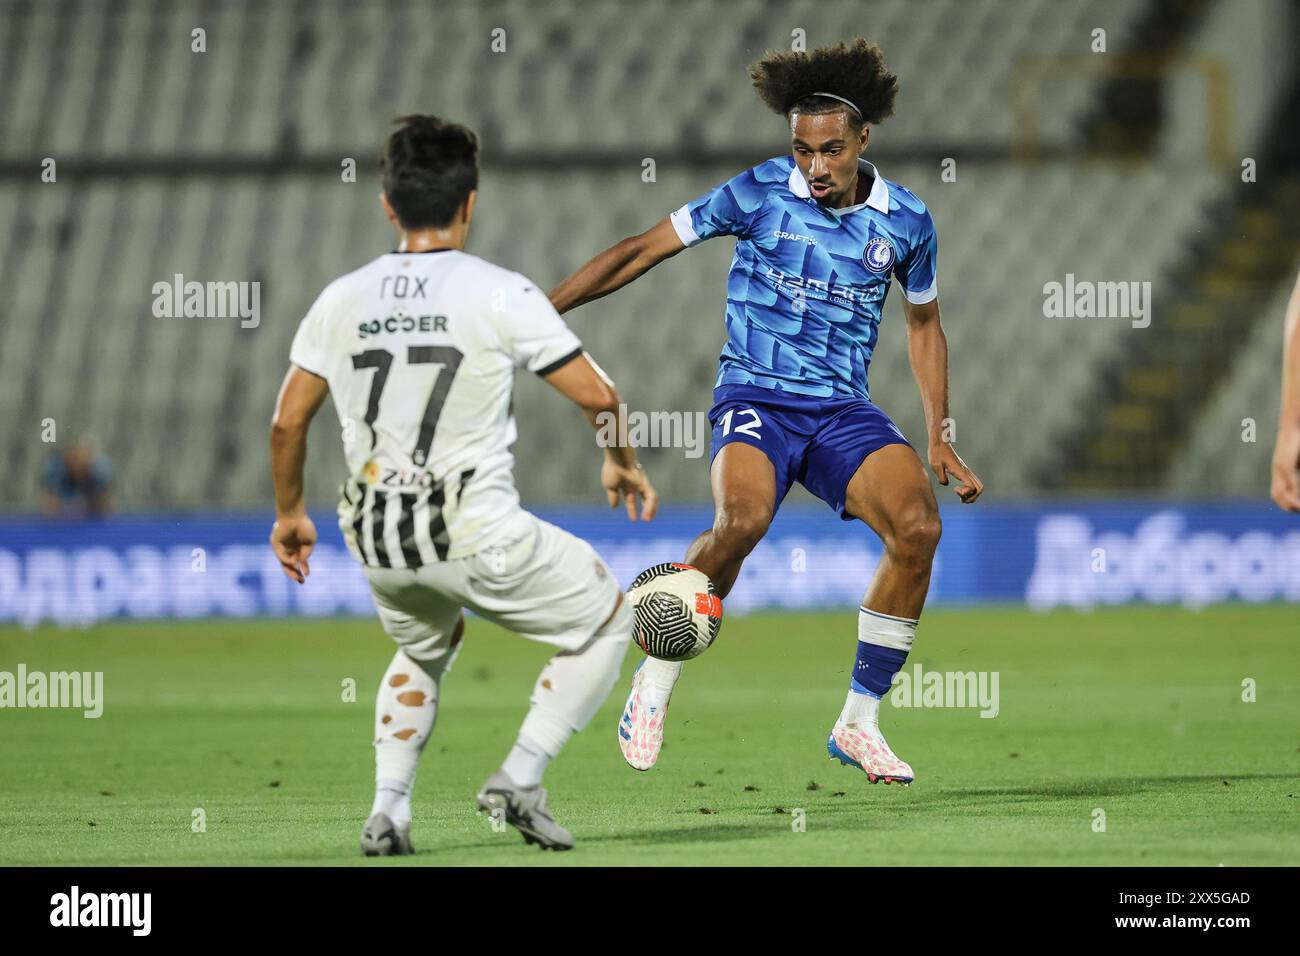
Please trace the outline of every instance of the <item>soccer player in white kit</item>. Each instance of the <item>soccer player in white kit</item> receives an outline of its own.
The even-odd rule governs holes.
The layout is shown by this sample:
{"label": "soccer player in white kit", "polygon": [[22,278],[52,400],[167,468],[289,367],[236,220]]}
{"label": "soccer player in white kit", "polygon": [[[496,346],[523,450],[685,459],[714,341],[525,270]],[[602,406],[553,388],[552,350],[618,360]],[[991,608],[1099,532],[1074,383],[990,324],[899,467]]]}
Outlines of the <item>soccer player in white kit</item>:
{"label": "soccer player in white kit", "polygon": [[[550,814],[541,775],[569,738],[589,722],[616,682],[634,621],[614,576],[589,544],[521,509],[512,474],[515,427],[511,397],[517,367],[534,372],[583,409],[594,429],[601,412],[616,412],[621,397],[539,289],[525,277],[462,252],[478,195],[477,139],[470,129],[429,116],[408,116],[387,141],[382,157],[384,210],[398,230],[399,248],[332,282],[312,306],[296,334],[272,423],[271,452],[277,509],[270,543],[289,578],[304,584],[317,533],[303,506],[303,468],[309,422],[331,393],[341,423],[348,471],[337,512],[348,548],[364,566],[382,625],[399,647],[380,684],[375,720],[376,798],[360,840],[366,855],[410,854],[411,792],[419,757],[434,727],[441,682],[460,648],[466,609],[521,635],[559,648],[534,685],[530,707],[512,750],[478,793],[478,807],[498,814],[543,848],[569,849],[574,839]],[[611,508],[623,502],[630,520],[653,519],[658,499],[631,447],[606,447],[601,479]]]}

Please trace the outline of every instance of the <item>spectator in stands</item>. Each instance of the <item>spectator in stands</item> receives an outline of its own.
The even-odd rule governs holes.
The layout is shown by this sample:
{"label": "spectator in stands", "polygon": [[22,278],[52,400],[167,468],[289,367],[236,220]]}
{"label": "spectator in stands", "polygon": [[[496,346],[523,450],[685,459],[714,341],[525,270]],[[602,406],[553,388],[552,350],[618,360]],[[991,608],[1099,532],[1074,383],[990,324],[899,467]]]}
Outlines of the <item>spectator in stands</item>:
{"label": "spectator in stands", "polygon": [[55,450],[47,460],[43,481],[44,512],[51,516],[96,517],[106,514],[110,509],[109,491],[112,475],[111,463],[107,456],[99,452],[92,439],[83,436],[65,450]]}
{"label": "spectator in stands", "polygon": [[1300,512],[1300,275],[1289,302],[1285,323],[1283,350],[1283,372],[1282,395],[1278,432],[1272,464],[1272,499],[1283,509],[1292,512]]}

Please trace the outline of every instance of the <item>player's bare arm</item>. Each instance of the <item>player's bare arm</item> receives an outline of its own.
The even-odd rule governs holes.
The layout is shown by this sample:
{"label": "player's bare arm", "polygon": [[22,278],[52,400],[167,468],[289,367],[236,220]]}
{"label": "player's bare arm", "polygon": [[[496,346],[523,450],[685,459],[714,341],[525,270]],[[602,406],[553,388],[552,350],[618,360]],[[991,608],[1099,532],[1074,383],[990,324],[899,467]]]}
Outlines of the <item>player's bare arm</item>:
{"label": "player's bare arm", "polygon": [[[593,429],[600,431],[606,415],[617,415],[622,400],[611,379],[587,354],[583,354],[544,377],[547,382],[582,409]],[[640,520],[651,521],[657,512],[658,497],[632,447],[612,444],[605,447],[605,459],[601,472],[601,481],[611,508],[617,507],[620,501],[624,502],[629,520],[636,521],[638,497],[641,505]]]}
{"label": "player's bare arm", "polygon": [[271,461],[275,495],[276,517],[270,536],[270,544],[282,568],[288,577],[302,585],[309,573],[309,558],[317,539],[316,530],[305,509],[303,470],[307,449],[307,434],[311,421],[328,395],[328,383],[322,378],[297,366],[291,366],[281,386],[271,424]]}
{"label": "player's bare arm", "polygon": [[973,503],[983,492],[983,483],[958,454],[945,433],[949,419],[948,348],[941,321],[938,299],[922,304],[913,304],[904,297],[903,304],[907,323],[909,360],[921,394],[927,430],[928,463],[941,485],[948,486],[950,477],[958,480],[954,490],[963,503]]}
{"label": "player's bare arm", "polygon": [[1278,430],[1272,465],[1271,497],[1278,506],[1289,512],[1300,512],[1300,275],[1288,304],[1284,334],[1281,403]]}
{"label": "player's bare arm", "polygon": [[626,285],[659,263],[677,254],[685,248],[673,227],[669,218],[665,217],[643,233],[625,239],[595,256],[551,291],[549,297],[556,310],[562,314],[581,305],[609,294]]}

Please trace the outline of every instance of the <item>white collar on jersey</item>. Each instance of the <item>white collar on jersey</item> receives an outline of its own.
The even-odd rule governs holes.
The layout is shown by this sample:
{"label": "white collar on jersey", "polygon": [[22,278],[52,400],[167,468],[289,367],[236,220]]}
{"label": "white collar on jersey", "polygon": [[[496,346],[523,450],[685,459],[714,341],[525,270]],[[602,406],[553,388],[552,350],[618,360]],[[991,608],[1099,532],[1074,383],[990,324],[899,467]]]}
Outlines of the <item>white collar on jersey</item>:
{"label": "white collar on jersey", "polygon": [[[873,177],[872,187],[865,203],[830,211],[841,215],[859,208],[864,204],[886,214],[889,212],[889,194],[887,185],[873,164],[859,157],[859,174],[868,173]],[[795,196],[801,198],[811,198],[811,192],[797,163],[788,179],[788,187]]]}

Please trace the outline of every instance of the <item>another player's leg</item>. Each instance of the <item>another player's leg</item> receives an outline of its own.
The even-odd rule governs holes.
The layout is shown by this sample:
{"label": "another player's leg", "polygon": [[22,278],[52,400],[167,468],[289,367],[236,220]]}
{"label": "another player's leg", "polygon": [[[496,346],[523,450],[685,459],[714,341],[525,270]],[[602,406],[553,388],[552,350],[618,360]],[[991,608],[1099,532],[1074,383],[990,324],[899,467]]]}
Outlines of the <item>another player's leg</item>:
{"label": "another player's leg", "polygon": [[631,637],[632,621],[631,611],[621,597],[617,609],[586,646],[576,651],[559,653],[545,665],[533,689],[528,711],[516,741],[499,770],[485,782],[477,798],[480,809],[502,814],[505,821],[520,831],[528,843],[536,843],[544,849],[570,850],[575,842],[569,831],[555,821],[547,804],[547,791],[541,785],[543,773],[573,734],[585,728],[613,688]]}
{"label": "another player's leg", "polygon": [[400,645],[381,681],[376,701],[374,742],[376,790],[372,810],[362,831],[361,846],[364,855],[400,855],[414,852],[411,842],[411,796],[420,757],[435,726],[441,681],[459,650],[465,626],[460,607],[449,597],[420,583],[415,572],[387,569],[370,571],[372,590],[384,628]]}
{"label": "another player's leg", "polygon": [[845,705],[827,744],[831,756],[865,771],[871,781],[910,783],[914,776],[911,767],[892,752],[879,727],[880,702],[889,692],[894,675],[903,667],[914,640],[917,624],[928,590],[932,562],[941,529],[937,507],[925,468],[913,449],[907,444],[888,444],[866,457],[848,484],[844,511],[868,524],[881,538],[885,552],[859,611],[857,654]]}
{"label": "another player's leg", "polygon": [[[712,463],[711,479],[716,514],[712,528],[699,535],[688,551],[685,561],[708,576],[719,596],[724,598],[734,584],[744,560],[763,537],[771,522],[776,504],[776,476],[774,466],[765,453],[752,445],[736,442],[722,446]],[[619,743],[626,762],[636,770],[649,770],[657,761],[662,746],[668,705],[684,663],[666,661],[648,656],[639,664],[618,728]]]}
{"label": "another player's leg", "polygon": [[632,633],[632,614],[608,568],[585,541],[539,520],[535,532],[490,559],[477,557],[468,561],[473,566],[469,594],[475,612],[525,636],[555,644],[562,649],[543,668],[534,686],[528,711],[515,742],[498,771],[483,784],[477,798],[479,809],[495,814],[544,849],[568,850],[575,844],[572,836],[550,813],[547,790],[540,785],[544,772],[572,736],[586,726],[607,698],[617,679]]}

